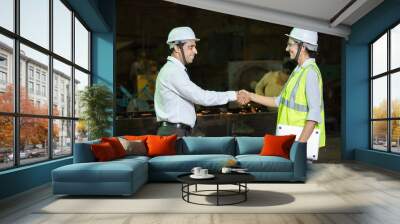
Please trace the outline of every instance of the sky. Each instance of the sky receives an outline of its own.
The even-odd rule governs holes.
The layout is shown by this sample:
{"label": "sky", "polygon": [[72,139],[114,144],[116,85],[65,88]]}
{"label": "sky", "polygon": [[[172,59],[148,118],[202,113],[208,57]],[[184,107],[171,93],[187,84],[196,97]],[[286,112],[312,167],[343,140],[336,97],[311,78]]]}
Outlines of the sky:
{"label": "sky", "polygon": [[[21,19],[20,24],[20,35],[46,48],[49,48],[49,13],[42,13],[49,10],[48,0],[20,0],[21,5],[20,8]],[[71,19],[72,13],[63,4],[60,0],[53,0],[54,12],[53,10],[54,22],[54,42],[53,48],[54,52],[70,60],[71,60],[71,29],[72,31]],[[75,59],[77,64],[85,68],[88,68],[88,33],[81,23],[77,20],[75,21],[76,31],[75,35],[76,45]],[[0,25],[12,31],[13,31],[13,0],[0,0]],[[28,47],[21,45],[21,50],[25,51],[25,55],[34,59],[44,64],[48,65],[48,56],[43,54]],[[9,39],[1,35],[0,36],[0,41],[9,43]]]}

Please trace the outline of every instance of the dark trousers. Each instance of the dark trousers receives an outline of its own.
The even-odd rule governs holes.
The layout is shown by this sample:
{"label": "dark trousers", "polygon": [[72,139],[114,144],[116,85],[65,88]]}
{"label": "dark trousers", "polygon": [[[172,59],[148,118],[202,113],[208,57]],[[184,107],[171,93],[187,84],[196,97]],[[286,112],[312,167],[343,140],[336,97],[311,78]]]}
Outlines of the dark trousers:
{"label": "dark trousers", "polygon": [[185,136],[189,136],[191,135],[191,131],[188,130],[183,128],[179,128],[172,126],[160,126],[158,129],[157,135],[163,136],[172,135],[176,134],[178,138],[181,137]]}

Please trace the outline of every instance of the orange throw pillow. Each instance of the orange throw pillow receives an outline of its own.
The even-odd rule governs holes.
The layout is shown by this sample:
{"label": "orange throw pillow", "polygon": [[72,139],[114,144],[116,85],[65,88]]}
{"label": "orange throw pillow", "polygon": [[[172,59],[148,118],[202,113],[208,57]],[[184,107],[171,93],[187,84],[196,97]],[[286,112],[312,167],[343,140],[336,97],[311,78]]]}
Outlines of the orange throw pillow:
{"label": "orange throw pillow", "polygon": [[103,142],[98,144],[93,144],[91,145],[91,149],[97,161],[107,161],[112,160],[117,158],[117,157],[113,148],[111,144],[107,142]]}
{"label": "orange throw pillow", "polygon": [[289,159],[290,155],[290,149],[294,141],[295,141],[296,135],[276,136],[268,134],[264,136],[264,144],[262,149],[260,153],[260,155],[265,156],[278,156],[283,157]]}
{"label": "orange throw pillow", "polygon": [[126,155],[126,151],[123,147],[118,138],[114,137],[103,137],[101,140],[101,142],[106,142],[110,143],[110,144],[114,150],[117,157],[118,158],[125,157]]}
{"label": "orange throw pillow", "polygon": [[127,135],[123,137],[126,138],[124,139],[131,141],[141,140],[141,141],[145,142],[148,136],[149,135],[135,136],[131,135]]}
{"label": "orange throw pillow", "polygon": [[176,153],[176,145],[177,135],[165,136],[149,135],[146,141],[148,149],[148,156],[155,157],[153,156],[170,155],[175,155]]}

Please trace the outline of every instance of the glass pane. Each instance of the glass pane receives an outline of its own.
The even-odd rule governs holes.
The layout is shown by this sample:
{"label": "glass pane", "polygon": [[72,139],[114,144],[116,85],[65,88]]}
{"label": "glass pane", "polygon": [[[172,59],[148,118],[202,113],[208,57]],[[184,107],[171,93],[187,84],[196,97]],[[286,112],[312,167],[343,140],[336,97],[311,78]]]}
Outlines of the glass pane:
{"label": "glass pane", "polygon": [[391,30],[391,69],[394,69],[400,67],[400,24]]}
{"label": "glass pane", "polygon": [[0,170],[3,169],[7,168],[12,167],[14,163],[13,148],[13,128],[14,130],[13,123],[13,118],[9,116],[0,116],[0,166]]}
{"label": "glass pane", "polygon": [[373,149],[384,151],[387,151],[387,121],[373,121],[372,124],[372,133],[373,145]]}
{"label": "glass pane", "polygon": [[391,151],[393,152],[400,153],[400,120],[393,120],[395,121],[391,121]]}
{"label": "glass pane", "polygon": [[13,61],[13,40],[2,35],[0,35],[0,112],[14,112],[14,84]]}
{"label": "glass pane", "polygon": [[37,162],[43,160],[49,159],[48,152],[48,119],[40,118],[21,117],[20,120],[20,164],[25,164]]}
{"label": "glass pane", "polygon": [[72,77],[71,72],[72,74],[71,66],[65,64],[59,61],[54,59],[53,62],[53,89],[52,94],[53,92],[53,115],[67,117],[72,117]]}
{"label": "glass pane", "polygon": [[400,72],[396,73],[391,75],[391,117],[396,118],[400,118],[400,92],[398,88],[399,88],[400,84]]}
{"label": "glass pane", "polygon": [[89,33],[86,29],[76,17],[75,20],[75,63],[86,69],[89,69]]}
{"label": "glass pane", "polygon": [[80,92],[85,89],[85,87],[89,85],[89,75],[80,71],[80,70],[75,69],[75,110],[75,117],[79,117],[81,113],[81,108],[79,107],[80,97]]}
{"label": "glass pane", "polygon": [[385,34],[374,43],[373,44],[373,53],[372,57],[373,61],[372,60],[373,72],[373,76],[380,74],[387,71],[387,34]]}
{"label": "glass pane", "polygon": [[59,157],[72,154],[72,121],[70,120],[53,120],[53,157]]}
{"label": "glass pane", "polygon": [[79,142],[83,142],[88,141],[88,131],[86,123],[84,120],[77,120],[79,121],[75,121],[75,143]]}
{"label": "glass pane", "polygon": [[0,3],[0,26],[7,29],[11,31],[14,31],[14,24],[13,20],[14,14],[14,1],[12,0],[1,0]]}
{"label": "glass pane", "polygon": [[373,113],[372,118],[387,118],[387,77],[385,76],[377,79],[373,79],[372,99],[373,107]]}
{"label": "glass pane", "polygon": [[34,0],[36,1],[28,0],[20,0],[20,31],[22,36],[31,41],[43,47],[48,49],[49,43],[49,0]]}
{"label": "glass pane", "polygon": [[30,114],[34,114],[47,115],[48,113],[49,100],[48,85],[49,87],[48,78],[48,64],[49,58],[48,56],[37,51],[22,44],[21,45],[20,73],[20,80],[21,84],[20,91],[20,107],[21,113]]}
{"label": "glass pane", "polygon": [[53,51],[71,61],[72,42],[71,44],[72,32],[72,24],[71,20],[72,16],[72,12],[59,0],[53,0],[53,7],[54,8],[53,15],[54,18],[53,23]]}

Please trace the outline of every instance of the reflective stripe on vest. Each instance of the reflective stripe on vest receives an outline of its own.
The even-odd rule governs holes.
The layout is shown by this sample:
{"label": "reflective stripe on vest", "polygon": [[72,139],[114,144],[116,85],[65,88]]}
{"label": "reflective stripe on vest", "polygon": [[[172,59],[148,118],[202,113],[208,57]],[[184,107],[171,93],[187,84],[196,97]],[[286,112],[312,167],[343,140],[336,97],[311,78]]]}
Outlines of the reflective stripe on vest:
{"label": "reflective stripe on vest", "polygon": [[[281,104],[282,104],[291,109],[302,112],[308,112],[308,105],[304,105],[298,104],[295,102],[295,99],[298,89],[301,79],[305,72],[308,68],[310,66],[310,67],[314,65],[311,64],[305,68],[304,68],[296,82],[296,83],[291,93],[290,98],[289,100],[288,100],[283,97],[281,97],[280,105]],[[323,108],[323,102],[321,105],[321,111]],[[284,89],[286,88],[286,85],[285,84]],[[289,79],[288,81],[286,84],[289,82]]]}

